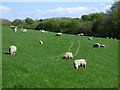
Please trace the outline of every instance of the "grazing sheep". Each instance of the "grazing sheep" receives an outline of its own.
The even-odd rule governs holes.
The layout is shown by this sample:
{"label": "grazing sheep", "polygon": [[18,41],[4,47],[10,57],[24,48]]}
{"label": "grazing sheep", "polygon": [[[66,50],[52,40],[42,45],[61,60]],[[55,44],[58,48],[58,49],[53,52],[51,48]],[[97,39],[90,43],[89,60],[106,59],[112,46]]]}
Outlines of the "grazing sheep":
{"label": "grazing sheep", "polygon": [[56,36],[62,36],[62,33],[56,33]]}
{"label": "grazing sheep", "polygon": [[109,39],[109,37],[105,37],[108,39]]}
{"label": "grazing sheep", "polygon": [[105,47],[105,45],[103,44],[101,44],[100,47]]}
{"label": "grazing sheep", "polygon": [[16,51],[17,51],[17,47],[13,45],[9,47],[9,52],[11,55],[15,55]]}
{"label": "grazing sheep", "polygon": [[88,40],[92,40],[94,38],[92,37],[88,37]]}
{"label": "grazing sheep", "polygon": [[78,59],[80,60],[75,60],[73,63],[75,68],[78,69],[79,67],[83,67],[86,68],[86,65],[87,63],[85,59]]}
{"label": "grazing sheep", "polygon": [[22,32],[25,33],[28,31],[26,29],[22,29]]}
{"label": "grazing sheep", "polygon": [[72,52],[67,52],[66,54],[65,52],[63,59],[72,59],[73,57],[73,56]]}
{"label": "grazing sheep", "polygon": [[100,44],[98,43],[96,43],[92,46],[95,48],[99,48],[100,46]]}
{"label": "grazing sheep", "polygon": [[39,41],[40,44],[43,44],[43,41]]}

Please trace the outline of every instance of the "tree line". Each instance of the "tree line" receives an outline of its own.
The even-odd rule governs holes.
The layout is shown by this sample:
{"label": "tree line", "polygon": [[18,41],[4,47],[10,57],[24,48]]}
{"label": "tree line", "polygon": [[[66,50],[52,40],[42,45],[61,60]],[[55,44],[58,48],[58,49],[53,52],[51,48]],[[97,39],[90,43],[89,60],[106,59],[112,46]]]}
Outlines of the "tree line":
{"label": "tree line", "polygon": [[21,27],[29,29],[42,30],[42,29],[47,30],[53,32],[60,32],[68,34],[76,34],[83,33],[88,36],[105,37],[113,38],[117,38],[120,39],[120,1],[116,2],[114,2],[114,3],[110,9],[104,13],[103,12],[97,13],[91,13],[87,15],[82,15],[81,18],[76,18],[64,17],[60,17],[44,19],[39,19],[34,20],[31,18],[27,18],[24,20],[16,19],[12,22],[11,22],[8,20],[2,19],[3,25],[15,25],[21,28]]}

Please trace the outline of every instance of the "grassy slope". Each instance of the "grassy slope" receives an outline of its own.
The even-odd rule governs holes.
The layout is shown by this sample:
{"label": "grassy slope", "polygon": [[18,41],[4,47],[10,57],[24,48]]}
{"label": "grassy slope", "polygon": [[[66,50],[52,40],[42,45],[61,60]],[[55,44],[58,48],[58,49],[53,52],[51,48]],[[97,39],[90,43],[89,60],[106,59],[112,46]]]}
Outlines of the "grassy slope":
{"label": "grassy slope", "polygon": [[[88,88],[92,87],[93,88],[110,88],[117,87],[118,79],[118,41],[105,39],[101,38],[96,38],[92,41],[88,41],[86,36],[82,36],[84,37],[79,37],[72,35],[67,35],[65,34],[61,37],[57,37],[56,38],[55,33],[48,32],[50,33],[43,34],[38,31],[31,30],[26,33],[22,33],[19,28],[19,31],[15,33],[8,27],[3,27],[2,41],[3,45],[2,49],[3,65],[3,87],[35,87],[46,88],[44,87],[53,88],[81,88],[83,87]],[[75,70],[73,66],[73,62],[75,59],[79,59],[80,58],[86,58],[87,64],[87,70],[83,69]],[[7,54],[8,50],[8,47],[13,44],[18,46],[18,50],[15,56],[11,56]],[[68,51],[72,51],[75,56],[73,59],[69,60],[62,60],[63,54]],[[105,44],[106,46],[105,48],[101,48],[97,49],[96,48],[92,48],[92,45],[96,42],[97,42]],[[44,45],[39,45],[40,40],[44,41]]]}
{"label": "grassy slope", "polygon": [[0,90],[2,89],[2,26],[0,26]]}

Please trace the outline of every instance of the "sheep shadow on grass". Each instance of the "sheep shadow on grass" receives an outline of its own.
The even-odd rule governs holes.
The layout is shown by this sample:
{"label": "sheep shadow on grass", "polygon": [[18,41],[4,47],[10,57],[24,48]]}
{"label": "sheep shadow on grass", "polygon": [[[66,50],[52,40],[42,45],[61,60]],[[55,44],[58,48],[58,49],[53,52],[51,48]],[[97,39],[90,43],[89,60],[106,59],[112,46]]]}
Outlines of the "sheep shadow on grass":
{"label": "sheep shadow on grass", "polygon": [[8,52],[3,53],[5,54],[8,55],[12,55]]}

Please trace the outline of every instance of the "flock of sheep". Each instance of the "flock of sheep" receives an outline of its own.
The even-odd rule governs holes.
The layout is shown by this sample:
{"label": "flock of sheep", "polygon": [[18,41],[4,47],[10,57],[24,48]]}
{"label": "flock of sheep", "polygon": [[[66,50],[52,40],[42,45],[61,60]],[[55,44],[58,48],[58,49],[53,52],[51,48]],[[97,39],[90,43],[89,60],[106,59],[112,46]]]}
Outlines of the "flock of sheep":
{"label": "flock of sheep", "polygon": [[[75,60],[73,63],[74,67],[77,69],[80,67],[86,68],[87,63],[85,59],[77,59],[79,60]],[[9,48],[9,51],[10,55],[15,55],[15,54],[17,50],[17,46],[13,45],[12,44]],[[73,57],[73,56],[72,52],[66,52],[63,57],[63,59],[72,59]],[[105,47],[105,45],[103,44],[96,43],[92,46],[95,48]],[[14,31],[15,33],[17,30],[17,26],[10,26]],[[56,33],[55,37],[56,36],[62,36],[62,35],[61,31],[60,33]],[[41,33],[47,33],[47,31],[45,30],[40,30]],[[27,30],[22,28],[22,32],[25,33],[27,32]],[[93,40],[93,39],[92,35],[91,37],[88,37],[88,40]],[[76,36],[84,36],[84,34],[82,33],[79,34],[79,35]],[[39,41],[39,44],[43,44],[43,41]]]}

